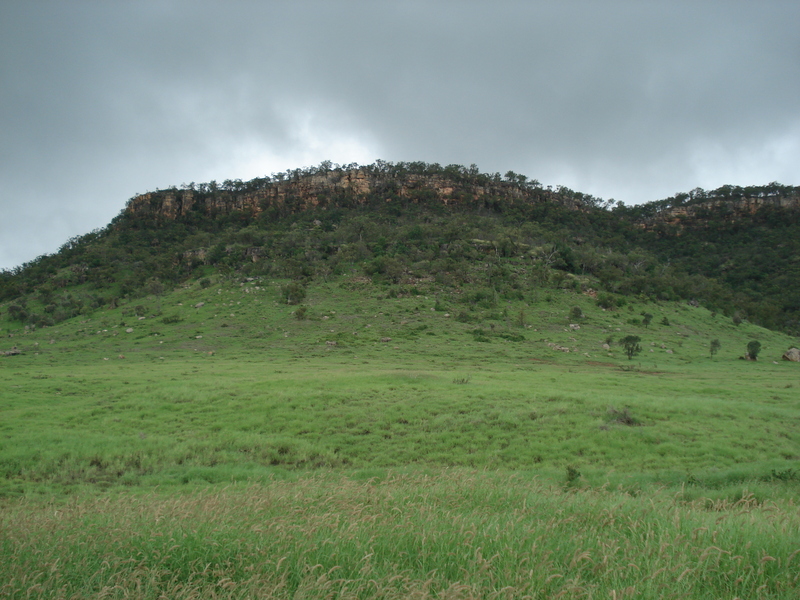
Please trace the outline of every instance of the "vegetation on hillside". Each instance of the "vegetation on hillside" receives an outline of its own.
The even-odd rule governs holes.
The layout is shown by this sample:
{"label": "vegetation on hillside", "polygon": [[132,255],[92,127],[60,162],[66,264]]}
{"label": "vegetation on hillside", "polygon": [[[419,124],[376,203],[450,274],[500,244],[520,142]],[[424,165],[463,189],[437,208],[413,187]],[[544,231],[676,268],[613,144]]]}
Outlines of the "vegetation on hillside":
{"label": "vegetation on hillside", "polygon": [[[792,281],[779,289],[741,274],[757,266],[759,249],[745,234],[761,218],[782,269],[794,264],[796,213],[787,212],[775,223],[759,210],[751,217],[675,219],[666,204],[655,217],[635,218],[630,210],[562,189],[549,190],[516,174],[485,176],[473,169],[381,163],[367,168],[371,193],[342,193],[310,207],[306,196],[291,197],[294,173],[266,181],[185,186],[195,201],[189,210],[163,211],[175,189],[141,197],[106,228],[65,243],[61,251],[0,275],[0,319],[6,344],[0,351],[0,596],[11,598],[480,598],[542,597],[795,599],[800,589],[798,517],[800,438],[797,428],[797,363],[779,360],[795,339],[754,324],[759,320],[790,331]],[[266,201],[255,210],[230,210],[248,185],[285,194],[279,204]],[[332,164],[296,174],[299,183],[334,172]],[[709,257],[692,259],[698,248],[729,261],[721,272]]]}
{"label": "vegetation on hillside", "polygon": [[[485,174],[472,167],[380,162],[368,166],[323,164],[247,181],[183,185],[193,193],[193,209],[171,219],[155,211],[124,211],[107,227],[67,241],[58,252],[0,274],[0,310],[15,323],[44,327],[104,307],[112,307],[214,273],[290,278],[300,287],[312,280],[325,281],[356,273],[392,288],[427,277],[461,290],[475,303],[529,297],[545,289],[570,288],[599,291],[598,302],[610,309],[625,303],[627,298],[695,301],[727,316],[792,333],[800,332],[800,210],[767,205],[746,218],[732,215],[729,205],[708,206],[708,200],[797,196],[799,189],[777,184],[748,188],[728,186],[709,192],[698,190],[638,207],[624,207],[561,187],[553,189],[514,172]],[[368,194],[334,188],[318,193],[313,207],[292,196],[292,186],[323,175],[333,181],[356,168],[374,183]],[[243,194],[277,188],[288,190],[282,204],[265,204],[255,211],[210,209]],[[697,215],[676,223],[652,219],[683,205],[699,206]],[[435,188],[424,185],[426,180],[443,181],[448,185],[447,203]],[[152,194],[152,204],[182,190],[173,188]]]}

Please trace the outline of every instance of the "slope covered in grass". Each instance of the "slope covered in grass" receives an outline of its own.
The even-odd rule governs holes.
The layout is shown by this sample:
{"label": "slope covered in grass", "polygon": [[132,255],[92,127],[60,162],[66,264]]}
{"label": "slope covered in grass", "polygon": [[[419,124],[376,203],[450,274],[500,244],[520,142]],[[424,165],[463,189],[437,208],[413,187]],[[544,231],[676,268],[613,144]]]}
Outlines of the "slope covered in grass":
{"label": "slope covered in grass", "polygon": [[[779,360],[792,339],[746,323],[738,326],[685,303],[631,303],[620,309],[604,310],[589,296],[559,290],[535,303],[506,301],[485,309],[436,284],[419,284],[413,293],[393,294],[360,279],[308,287],[304,305],[290,306],[281,301],[285,281],[223,279],[212,285],[198,284],[124,308],[97,311],[91,317],[37,330],[18,328],[6,342],[24,353],[3,358],[4,414],[0,459],[6,492],[69,490],[84,487],[146,486],[262,479],[285,469],[405,467],[409,465],[511,469],[563,473],[568,466],[600,479],[613,473],[657,475],[674,482],[716,471],[738,472],[734,479],[767,479],[792,467],[800,454],[796,424],[800,378],[796,364]],[[626,335],[638,335],[642,351],[629,360],[618,341]],[[753,338],[763,345],[758,362],[738,360]],[[711,357],[710,342],[719,339],[721,349]],[[654,315],[645,327],[640,313]]]}

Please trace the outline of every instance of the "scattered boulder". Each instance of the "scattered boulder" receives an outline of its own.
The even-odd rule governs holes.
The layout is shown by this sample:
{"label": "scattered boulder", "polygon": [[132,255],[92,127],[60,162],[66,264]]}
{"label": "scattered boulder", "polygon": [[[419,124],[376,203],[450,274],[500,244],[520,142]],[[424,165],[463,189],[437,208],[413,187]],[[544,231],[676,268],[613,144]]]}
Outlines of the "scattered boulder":
{"label": "scattered boulder", "polygon": [[337,342],[335,341],[326,341],[326,344],[329,346],[337,346]]}
{"label": "scattered boulder", "polygon": [[3,352],[4,356],[13,356],[22,354],[22,352],[15,346],[13,346],[10,350]]}
{"label": "scattered boulder", "polygon": [[388,337],[384,337],[379,341],[386,343],[391,342],[392,340],[392,338]]}
{"label": "scattered boulder", "polygon": [[800,362],[800,349],[796,348],[791,348],[783,354],[782,358],[785,360],[795,362]]}
{"label": "scattered boulder", "polygon": [[127,328],[126,331],[126,333],[132,333],[134,331],[133,328]]}
{"label": "scattered boulder", "polygon": [[203,307],[205,303],[203,302],[199,302],[193,306],[196,308],[200,308]]}

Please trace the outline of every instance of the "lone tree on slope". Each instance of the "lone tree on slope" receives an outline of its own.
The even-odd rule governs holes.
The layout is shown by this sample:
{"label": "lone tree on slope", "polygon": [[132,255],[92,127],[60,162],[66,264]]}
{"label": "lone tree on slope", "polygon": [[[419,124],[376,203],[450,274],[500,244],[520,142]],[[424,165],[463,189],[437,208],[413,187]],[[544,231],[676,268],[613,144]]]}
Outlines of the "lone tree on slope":
{"label": "lone tree on slope", "polygon": [[761,348],[760,342],[754,340],[747,343],[747,358],[754,361],[756,360]]}
{"label": "lone tree on slope", "polygon": [[620,342],[623,346],[626,354],[630,361],[633,357],[633,356],[641,352],[641,347],[639,343],[641,341],[639,337],[633,335],[629,335],[622,338]]}

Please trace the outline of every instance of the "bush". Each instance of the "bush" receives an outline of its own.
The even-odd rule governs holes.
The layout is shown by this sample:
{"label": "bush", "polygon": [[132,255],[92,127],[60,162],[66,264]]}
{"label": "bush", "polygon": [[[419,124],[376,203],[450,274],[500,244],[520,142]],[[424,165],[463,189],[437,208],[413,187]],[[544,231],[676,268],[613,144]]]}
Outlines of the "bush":
{"label": "bush", "polygon": [[281,299],[290,305],[296,305],[306,298],[306,292],[304,286],[297,282],[293,282],[283,286],[280,289]]}
{"label": "bush", "polygon": [[600,293],[597,298],[597,304],[599,307],[607,309],[620,308],[626,305],[627,301],[625,297],[609,293]]}
{"label": "bush", "polygon": [[580,307],[578,306],[574,306],[570,311],[570,319],[574,321],[581,320],[584,316]]}
{"label": "bush", "polygon": [[621,410],[616,409],[613,406],[608,408],[609,422],[630,426],[637,426],[642,425],[640,421],[632,415],[629,407],[626,407]]}
{"label": "bush", "polygon": [[747,357],[751,360],[757,360],[757,357],[760,352],[761,346],[760,342],[754,340],[747,343]]}
{"label": "bush", "polygon": [[623,346],[626,354],[630,361],[633,357],[633,356],[641,352],[641,347],[639,343],[642,340],[637,336],[629,335],[622,338],[620,342]]}

